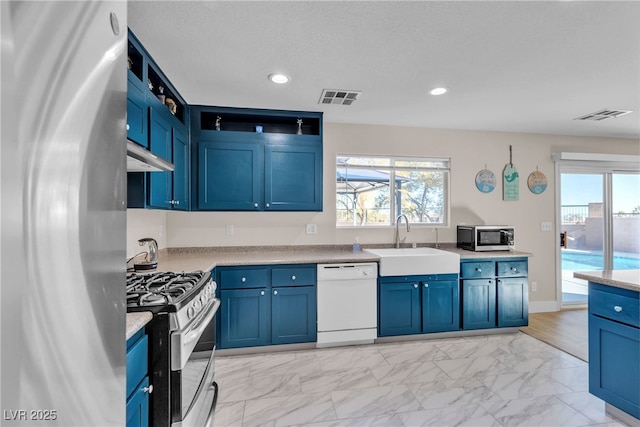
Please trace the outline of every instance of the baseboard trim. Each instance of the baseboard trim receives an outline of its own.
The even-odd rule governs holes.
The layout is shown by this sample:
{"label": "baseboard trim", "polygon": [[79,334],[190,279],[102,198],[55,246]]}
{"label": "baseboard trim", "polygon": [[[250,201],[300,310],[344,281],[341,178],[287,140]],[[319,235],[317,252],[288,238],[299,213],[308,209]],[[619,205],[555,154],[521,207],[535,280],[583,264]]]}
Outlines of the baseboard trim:
{"label": "baseboard trim", "polygon": [[557,301],[529,301],[528,309],[529,307],[529,313],[555,312],[560,310],[559,309]]}

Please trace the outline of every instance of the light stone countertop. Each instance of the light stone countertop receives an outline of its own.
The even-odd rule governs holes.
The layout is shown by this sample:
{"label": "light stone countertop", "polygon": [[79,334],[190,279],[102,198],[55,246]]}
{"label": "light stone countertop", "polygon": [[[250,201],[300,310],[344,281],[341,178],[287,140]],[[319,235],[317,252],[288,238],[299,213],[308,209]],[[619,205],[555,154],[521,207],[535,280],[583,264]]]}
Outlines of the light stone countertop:
{"label": "light stone countertop", "polygon": [[620,288],[627,289],[633,291],[640,292],[640,270],[612,270],[594,271],[574,272],[573,277],[586,280],[593,282]]}
{"label": "light stone countertop", "polygon": [[144,311],[142,312],[134,312],[126,314],[126,341],[130,338],[148,323],[151,321],[153,316],[151,312]]}
{"label": "light stone countertop", "polygon": [[[306,264],[373,262],[377,262],[381,259],[373,254],[362,251],[353,253],[351,245],[312,245],[308,246],[268,246],[246,247],[215,247],[171,248],[159,250],[158,271],[193,271],[198,270],[209,271],[218,266],[266,265],[277,264]],[[531,253],[516,251],[473,252],[457,248],[452,244],[441,244],[440,249],[459,254],[461,259],[476,258],[498,258],[531,257]],[[393,245],[365,245],[362,249],[392,247]]]}

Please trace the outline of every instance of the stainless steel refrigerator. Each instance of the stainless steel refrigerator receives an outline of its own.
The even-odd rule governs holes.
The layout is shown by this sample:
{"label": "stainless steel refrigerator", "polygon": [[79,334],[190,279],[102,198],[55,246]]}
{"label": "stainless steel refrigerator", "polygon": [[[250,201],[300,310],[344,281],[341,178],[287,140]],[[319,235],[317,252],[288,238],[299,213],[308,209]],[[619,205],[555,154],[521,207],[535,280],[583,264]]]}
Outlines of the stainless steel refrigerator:
{"label": "stainless steel refrigerator", "polygon": [[0,218],[1,222],[0,281],[0,425],[123,426],[125,422],[125,226],[126,147],[125,143],[127,6],[125,1],[104,2],[84,1],[1,1],[0,138]]}

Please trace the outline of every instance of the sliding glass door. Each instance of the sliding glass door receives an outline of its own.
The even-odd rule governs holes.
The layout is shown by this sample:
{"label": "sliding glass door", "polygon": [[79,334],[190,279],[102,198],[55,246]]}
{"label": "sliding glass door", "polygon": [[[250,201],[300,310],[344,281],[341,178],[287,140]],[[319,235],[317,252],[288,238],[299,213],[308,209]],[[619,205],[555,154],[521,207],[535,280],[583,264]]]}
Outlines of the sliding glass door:
{"label": "sliding glass door", "polygon": [[573,271],[622,269],[640,269],[640,174],[633,172],[602,171],[597,168],[561,168],[560,185],[561,255],[562,305],[581,304],[587,303],[587,282],[573,278]]}
{"label": "sliding glass door", "polygon": [[573,271],[604,270],[604,230],[603,211],[605,177],[603,173],[561,173],[561,230],[562,300],[562,304],[583,304],[587,302],[587,283],[583,280],[573,278]]}

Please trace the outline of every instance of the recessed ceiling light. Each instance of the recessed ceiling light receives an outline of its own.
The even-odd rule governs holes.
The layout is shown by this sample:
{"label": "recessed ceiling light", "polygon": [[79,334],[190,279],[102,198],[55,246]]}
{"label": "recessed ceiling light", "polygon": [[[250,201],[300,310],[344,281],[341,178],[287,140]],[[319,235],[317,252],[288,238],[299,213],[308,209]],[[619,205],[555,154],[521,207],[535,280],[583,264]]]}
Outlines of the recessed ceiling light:
{"label": "recessed ceiling light", "polygon": [[432,95],[440,95],[444,94],[448,92],[448,89],[444,87],[438,87],[433,89],[432,89],[428,92]]}
{"label": "recessed ceiling light", "polygon": [[289,77],[283,74],[277,73],[273,73],[268,76],[268,79],[274,83],[280,84],[284,84],[290,81]]}

